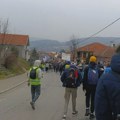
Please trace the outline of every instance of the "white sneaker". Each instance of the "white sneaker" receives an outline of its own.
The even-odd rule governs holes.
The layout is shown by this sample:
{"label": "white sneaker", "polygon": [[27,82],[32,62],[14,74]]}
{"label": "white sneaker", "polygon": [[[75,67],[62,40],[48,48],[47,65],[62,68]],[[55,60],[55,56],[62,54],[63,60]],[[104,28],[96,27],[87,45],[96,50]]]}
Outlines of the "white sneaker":
{"label": "white sneaker", "polygon": [[30,102],[32,109],[35,110],[35,104],[32,102]]}
{"label": "white sneaker", "polygon": [[78,111],[75,111],[71,113],[74,115],[78,114]]}
{"label": "white sneaker", "polygon": [[63,115],[62,120],[66,120],[66,115]]}

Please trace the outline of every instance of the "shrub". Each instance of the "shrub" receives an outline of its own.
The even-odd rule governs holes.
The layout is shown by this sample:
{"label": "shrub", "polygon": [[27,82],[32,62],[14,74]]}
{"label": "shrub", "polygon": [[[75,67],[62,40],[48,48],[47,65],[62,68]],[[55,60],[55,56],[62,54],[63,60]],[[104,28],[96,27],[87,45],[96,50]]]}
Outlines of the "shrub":
{"label": "shrub", "polygon": [[11,54],[5,58],[5,60],[4,64],[5,68],[9,69],[13,67],[13,66],[17,64],[17,58],[15,54]]}

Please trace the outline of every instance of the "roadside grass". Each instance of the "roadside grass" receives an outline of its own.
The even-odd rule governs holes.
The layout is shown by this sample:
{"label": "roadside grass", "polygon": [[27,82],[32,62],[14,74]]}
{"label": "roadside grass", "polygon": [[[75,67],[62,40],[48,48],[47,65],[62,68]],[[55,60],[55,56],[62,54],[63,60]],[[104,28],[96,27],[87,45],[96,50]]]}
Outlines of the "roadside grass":
{"label": "roadside grass", "polygon": [[28,71],[30,67],[29,63],[25,60],[21,58],[17,58],[17,63],[12,63],[12,65],[9,69],[3,68],[5,69],[0,70],[0,80],[3,79],[13,76],[17,75],[22,74]]}
{"label": "roadside grass", "polygon": [[11,71],[7,70],[1,70],[0,73],[0,80],[3,79],[7,78],[8,77],[13,76],[13,73]]}

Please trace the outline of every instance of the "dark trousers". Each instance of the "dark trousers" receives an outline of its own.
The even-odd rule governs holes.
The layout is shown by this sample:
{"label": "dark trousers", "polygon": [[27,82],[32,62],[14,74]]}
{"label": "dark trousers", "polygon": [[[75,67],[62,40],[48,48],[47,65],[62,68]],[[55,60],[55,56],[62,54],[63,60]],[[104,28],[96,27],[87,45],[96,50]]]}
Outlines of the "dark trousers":
{"label": "dark trousers", "polygon": [[88,84],[86,91],[86,108],[88,108],[90,107],[91,114],[92,113],[94,112],[94,102],[96,89],[96,86],[92,85],[89,86]]}
{"label": "dark trousers", "polygon": [[48,71],[48,67],[46,67],[46,73]]}
{"label": "dark trousers", "polygon": [[33,102],[35,103],[37,99],[38,99],[40,95],[41,87],[40,85],[31,85],[31,89],[32,101]]}

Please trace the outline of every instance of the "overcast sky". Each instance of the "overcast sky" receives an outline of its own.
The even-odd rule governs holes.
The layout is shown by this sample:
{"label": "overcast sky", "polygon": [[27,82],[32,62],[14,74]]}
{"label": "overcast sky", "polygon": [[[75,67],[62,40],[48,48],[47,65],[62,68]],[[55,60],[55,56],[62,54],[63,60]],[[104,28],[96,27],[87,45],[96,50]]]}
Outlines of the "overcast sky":
{"label": "overcast sky", "polygon": [[[120,0],[0,0],[0,19],[4,20],[8,18],[9,20],[9,33],[18,34],[27,34],[31,37],[45,38],[50,39],[62,41],[66,41],[70,39],[73,35],[77,38],[83,38],[88,37],[106,26],[115,20],[120,17]],[[120,37],[120,20],[96,36],[109,37]]]}

